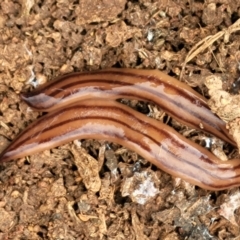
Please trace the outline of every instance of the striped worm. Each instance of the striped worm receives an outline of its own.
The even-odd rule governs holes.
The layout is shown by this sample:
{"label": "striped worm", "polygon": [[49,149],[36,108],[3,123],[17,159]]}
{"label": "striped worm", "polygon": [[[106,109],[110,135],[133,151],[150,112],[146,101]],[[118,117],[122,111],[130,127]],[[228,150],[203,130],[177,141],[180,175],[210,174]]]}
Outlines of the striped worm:
{"label": "striped worm", "polygon": [[135,111],[130,108],[112,100],[95,99],[72,104],[53,111],[40,118],[27,127],[9,146],[0,156],[1,162],[22,157],[55,147],[75,139],[103,139],[120,144],[134,151],[164,171],[206,189],[215,190],[222,190],[240,185],[240,163],[239,159],[223,162],[205,149],[191,141],[187,139],[170,127],[162,123]]}
{"label": "striped worm", "polygon": [[225,123],[212,113],[206,103],[206,99],[196,92],[190,87],[183,83],[157,70],[118,69],[111,69],[103,70],[91,72],[74,73],[59,77],[45,84],[33,91],[29,93],[22,94],[22,98],[33,108],[40,111],[51,111],[68,105],[71,103],[86,99],[98,98],[115,99],[121,98],[136,99],[151,102],[156,104],[173,117],[185,125],[208,132],[234,145],[236,145],[232,138],[228,133],[225,127]]}

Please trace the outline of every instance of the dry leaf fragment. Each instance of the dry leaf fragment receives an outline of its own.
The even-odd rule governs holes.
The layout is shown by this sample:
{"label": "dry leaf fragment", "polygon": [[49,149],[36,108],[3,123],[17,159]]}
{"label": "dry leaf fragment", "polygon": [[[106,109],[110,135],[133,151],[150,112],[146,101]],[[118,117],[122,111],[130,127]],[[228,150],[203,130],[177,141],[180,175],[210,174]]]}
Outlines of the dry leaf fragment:
{"label": "dry leaf fragment", "polygon": [[159,191],[157,187],[155,186],[159,184],[159,180],[156,176],[154,172],[142,171],[144,172],[135,172],[133,176],[129,178],[126,178],[122,186],[122,196],[130,196],[133,202],[136,202],[140,204],[144,204],[151,198],[155,196]]}
{"label": "dry leaf fragment", "polygon": [[239,223],[236,222],[234,213],[236,209],[240,207],[240,192],[238,191],[228,197],[230,198],[224,202],[220,207],[219,214],[228,220],[233,224],[237,226],[239,226]]}
{"label": "dry leaf fragment", "polygon": [[133,208],[131,212],[132,218],[132,222],[133,228],[135,232],[136,240],[146,240],[148,239],[146,235],[145,236],[143,227],[144,226],[140,221],[136,213],[136,210],[134,209]]}
{"label": "dry leaf fragment", "polygon": [[86,152],[84,148],[78,147],[74,144],[71,149],[73,156],[74,154],[75,163],[82,178],[86,188],[94,192],[98,192],[100,190],[101,184],[101,180],[99,176],[99,174],[98,161],[91,156]]}
{"label": "dry leaf fragment", "polygon": [[208,76],[205,80],[205,84],[209,90],[209,94],[211,97],[209,101],[208,100],[208,104],[212,111],[218,115],[221,119],[227,122],[226,128],[229,129],[229,132],[233,137],[237,144],[239,150],[240,152],[240,125],[239,121],[240,117],[240,96],[238,95],[232,95],[226,91],[222,90],[222,81],[220,77],[216,76],[212,75],[214,76]]}

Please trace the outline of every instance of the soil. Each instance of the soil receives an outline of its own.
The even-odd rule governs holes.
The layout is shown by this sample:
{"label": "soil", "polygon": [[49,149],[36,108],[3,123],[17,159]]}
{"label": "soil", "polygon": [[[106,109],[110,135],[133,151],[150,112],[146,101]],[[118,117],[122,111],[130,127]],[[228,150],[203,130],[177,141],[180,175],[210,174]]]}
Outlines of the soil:
{"label": "soil", "polygon": [[[240,38],[238,20],[240,16],[240,0],[198,0],[194,1],[180,0],[84,0],[1,0],[0,8],[0,152],[28,125],[42,114],[32,110],[20,100],[19,93],[31,91],[35,87],[60,75],[76,71],[87,71],[115,67],[158,69],[188,84],[209,99],[208,89],[204,83],[206,78],[213,75],[221,78],[221,91],[226,91],[237,96],[239,89]],[[0,239],[62,239],[66,240],[79,239],[151,239],[171,240],[184,239],[240,239],[240,194],[238,188],[217,192],[205,190],[173,177],[151,165],[135,153],[111,142],[93,140],[77,141],[21,159],[1,164],[0,169]],[[200,143],[210,136],[182,125],[170,118],[157,107],[147,103],[124,100],[125,103],[144,113],[151,111],[154,117],[170,125],[185,136]],[[239,157],[238,150],[225,143],[219,143],[218,150],[228,158]]]}

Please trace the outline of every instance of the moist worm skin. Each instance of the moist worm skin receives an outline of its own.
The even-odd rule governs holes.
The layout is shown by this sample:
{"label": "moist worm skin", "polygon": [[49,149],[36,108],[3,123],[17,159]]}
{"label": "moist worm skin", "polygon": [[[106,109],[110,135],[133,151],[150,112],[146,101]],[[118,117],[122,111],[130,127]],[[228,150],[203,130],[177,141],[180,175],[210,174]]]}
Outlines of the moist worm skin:
{"label": "moist worm skin", "polygon": [[72,104],[47,114],[30,125],[12,142],[0,156],[1,162],[22,157],[55,147],[75,139],[102,139],[120,144],[137,153],[161,169],[174,176],[179,177],[191,183],[206,189],[215,190],[220,190],[235,187],[240,185],[240,163],[239,159],[223,162],[205,149],[184,137],[168,126],[133,110],[115,101],[99,99],[95,99]]}
{"label": "moist worm skin", "polygon": [[74,73],[59,77],[45,84],[33,91],[29,93],[22,94],[22,99],[31,107],[39,111],[51,111],[68,105],[72,103],[87,99],[97,98],[116,99],[121,98],[136,99],[151,102],[158,105],[173,117],[185,125],[208,132],[234,145],[236,145],[229,134],[225,127],[225,123],[212,113],[203,97],[187,85],[157,70],[118,69],[111,69],[103,70],[92,72]]}

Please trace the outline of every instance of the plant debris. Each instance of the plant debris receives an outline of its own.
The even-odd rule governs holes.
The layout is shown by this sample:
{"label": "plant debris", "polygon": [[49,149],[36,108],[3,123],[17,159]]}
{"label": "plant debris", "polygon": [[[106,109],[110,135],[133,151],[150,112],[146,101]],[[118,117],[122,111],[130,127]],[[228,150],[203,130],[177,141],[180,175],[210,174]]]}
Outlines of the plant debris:
{"label": "plant debris", "polygon": [[[185,82],[209,99],[209,105],[215,113],[222,117],[236,140],[240,139],[239,120],[239,93],[238,88],[240,53],[239,25],[240,21],[240,2],[232,0],[192,1],[157,0],[112,0],[77,1],[73,0],[35,0],[10,1],[4,0],[0,5],[0,152],[28,125],[43,114],[30,109],[19,97],[19,92],[27,92],[47,81],[51,81],[57,76],[76,71],[88,71],[113,67],[158,69]],[[11,162],[2,163],[0,169],[0,239],[62,239],[66,240],[79,239],[161,239],[165,240],[202,239],[238,239],[240,234],[239,227],[239,194],[237,190],[214,192],[204,190],[171,176],[152,165],[136,153],[111,142],[81,139],[68,144]],[[232,147],[198,131],[184,126],[173,119],[157,106],[135,100],[122,99],[120,102],[169,125],[188,138],[212,149],[225,159],[240,158],[237,150]],[[211,86],[203,84],[207,78]]]}

